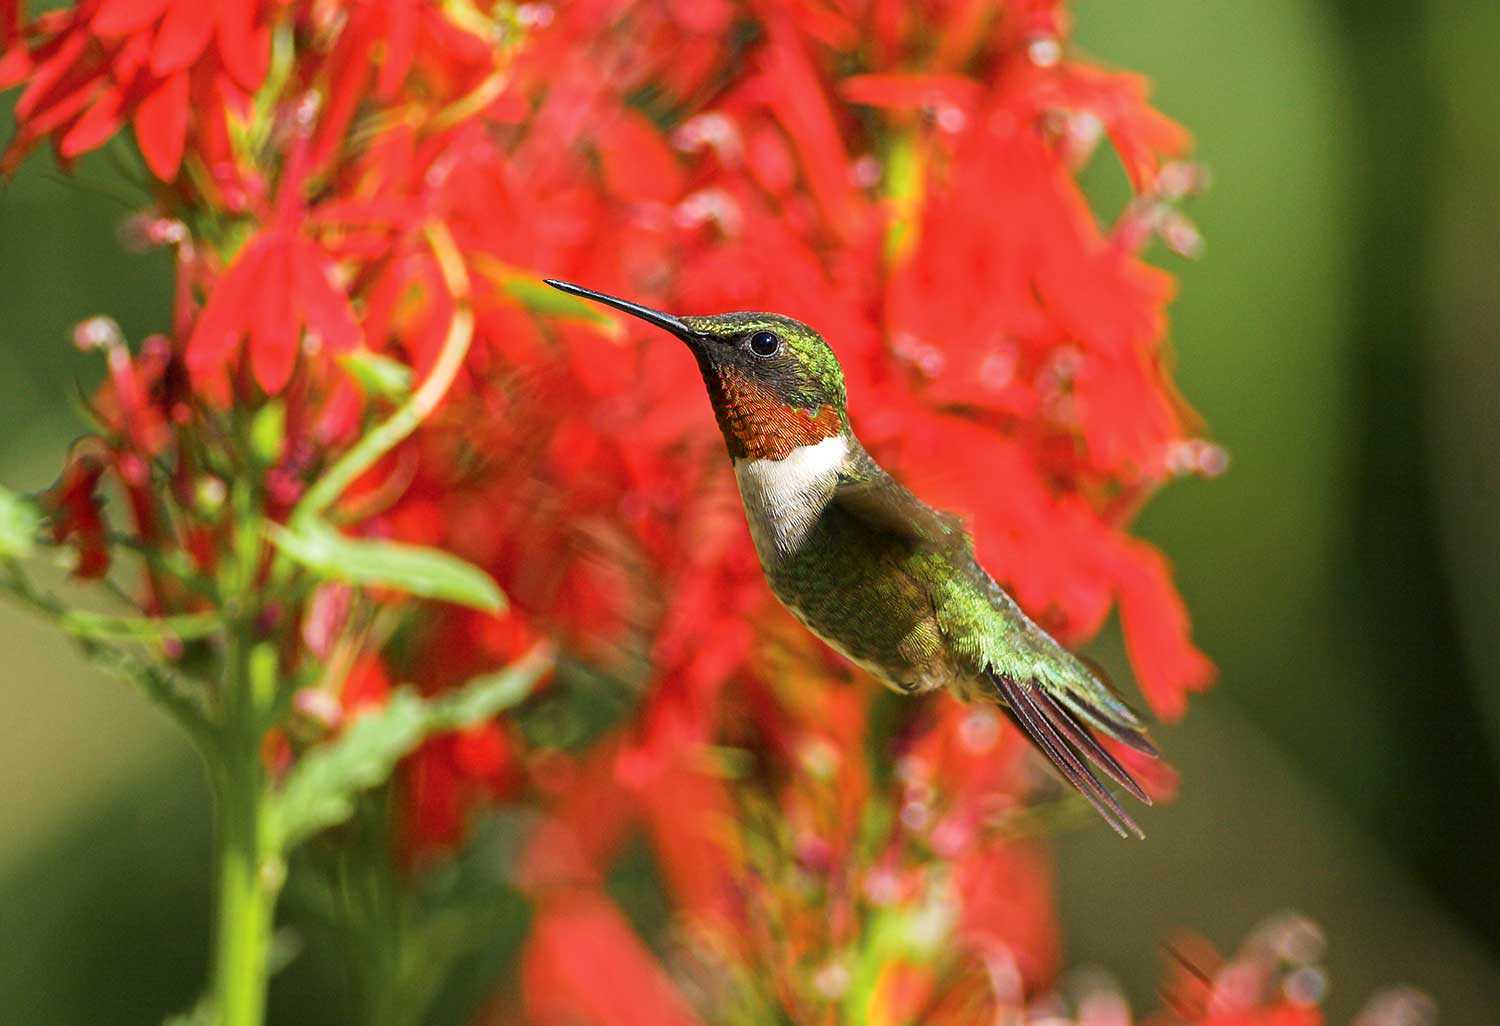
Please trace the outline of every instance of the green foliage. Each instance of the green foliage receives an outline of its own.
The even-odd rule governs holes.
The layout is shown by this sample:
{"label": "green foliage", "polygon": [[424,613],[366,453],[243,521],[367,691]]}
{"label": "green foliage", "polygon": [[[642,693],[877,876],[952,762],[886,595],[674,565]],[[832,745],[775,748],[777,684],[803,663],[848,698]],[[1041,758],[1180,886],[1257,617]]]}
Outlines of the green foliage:
{"label": "green foliage", "polygon": [[222,619],[216,613],[188,614],[159,617],[120,616],[70,609],[60,614],[58,624],[65,631],[75,636],[100,641],[158,642],[168,640],[190,640],[206,637],[220,631],[223,626]]}
{"label": "green foliage", "polygon": [[582,321],[614,337],[621,333],[616,319],[588,301],[553,289],[537,278],[507,270],[495,270],[493,274],[510,297],[534,314]]}
{"label": "green foliage", "polygon": [[274,835],[281,849],[288,850],[312,834],[345,821],[353,814],[356,794],[384,783],[399,760],[434,733],[462,728],[488,718],[522,701],[551,663],[551,654],[538,648],[513,665],[497,673],[476,678],[463,687],[434,699],[425,699],[407,686],[396,690],[384,707],[361,714],[341,736],[311,752],[295,766],[282,789],[274,796],[271,808]]}
{"label": "green foliage", "polygon": [[519,726],[529,746],[575,751],[586,748],[608,731],[617,727],[636,710],[641,686],[575,660],[564,659],[559,663],[552,685],[545,694],[516,713],[514,720]]}
{"label": "green foliage", "polygon": [[288,527],[266,523],[267,537],[283,554],[323,578],[358,585],[384,587],[427,598],[443,600],[489,612],[500,612],[505,606],[505,596],[489,575],[467,562],[441,550],[381,540],[349,539],[318,519],[308,518]]}
{"label": "green foliage", "polygon": [[340,363],[352,376],[366,395],[393,400],[404,400],[410,393],[413,381],[412,372],[408,366],[390,358],[364,350],[357,350],[340,358]]}
{"label": "green foliage", "polygon": [[32,502],[0,486],[0,559],[14,559],[25,558],[31,554],[41,522],[40,513]]}
{"label": "green foliage", "polygon": [[267,467],[275,465],[281,458],[285,443],[286,409],[284,403],[276,398],[268,401],[257,410],[250,424],[249,440],[252,453],[260,464]]}

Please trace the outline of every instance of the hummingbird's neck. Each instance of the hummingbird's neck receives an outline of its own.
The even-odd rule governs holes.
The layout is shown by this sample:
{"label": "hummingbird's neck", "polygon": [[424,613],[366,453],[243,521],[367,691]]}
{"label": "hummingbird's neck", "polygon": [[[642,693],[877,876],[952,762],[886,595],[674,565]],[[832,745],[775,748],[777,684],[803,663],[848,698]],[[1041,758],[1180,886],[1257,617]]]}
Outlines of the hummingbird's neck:
{"label": "hummingbird's neck", "polygon": [[710,367],[700,363],[709,396],[731,457],[734,461],[784,460],[800,449],[847,433],[847,423],[841,410],[827,404],[811,410],[789,403],[768,385],[749,376],[734,367]]}
{"label": "hummingbird's neck", "polygon": [[783,458],[735,459],[735,472],[753,541],[763,564],[769,568],[800,550],[835,492],[840,474],[849,458],[852,446],[858,446],[849,433],[842,432],[796,448]]}

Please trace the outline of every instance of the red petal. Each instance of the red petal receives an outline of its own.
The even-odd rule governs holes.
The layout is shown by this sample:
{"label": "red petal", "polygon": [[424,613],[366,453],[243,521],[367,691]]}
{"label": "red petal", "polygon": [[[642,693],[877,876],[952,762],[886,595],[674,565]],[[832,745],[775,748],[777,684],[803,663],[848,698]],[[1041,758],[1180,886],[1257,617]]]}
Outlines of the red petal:
{"label": "red petal", "polygon": [[774,125],[766,124],[755,130],[748,140],[746,154],[748,167],[758,183],[769,193],[776,196],[783,195],[792,188],[796,181],[797,172],[795,163],[783,135]]}
{"label": "red petal", "polygon": [[960,862],[955,875],[962,911],[962,937],[980,950],[1002,948],[1009,952],[1027,984],[1034,986],[1050,980],[1057,971],[1061,946],[1053,901],[1052,870],[1047,854],[1033,846],[1016,844],[987,846]]}
{"label": "red petal", "polygon": [[370,71],[370,61],[373,43],[365,22],[361,20],[348,28],[342,35],[329,62],[333,69],[328,90],[328,99],[320,114],[310,157],[312,168],[323,168],[344,142],[348,127],[366,88]]}
{"label": "red petal", "polygon": [[404,82],[415,57],[419,29],[418,8],[409,0],[388,0],[384,38],[385,49],[380,68],[377,91],[381,99],[393,99]]}
{"label": "red petal", "polygon": [[619,116],[602,129],[598,137],[598,149],[606,188],[619,199],[629,202],[652,201],[667,203],[675,200],[683,189],[683,173],[679,161],[658,130],[644,114],[632,109],[623,109]]}
{"label": "red petal", "polygon": [[177,0],[168,11],[157,32],[150,60],[152,73],[160,77],[185,67],[195,61],[202,53],[212,33],[214,6],[201,0]]}
{"label": "red petal", "polygon": [[150,33],[137,33],[127,38],[108,58],[109,71],[117,83],[133,83],[136,74],[144,68],[148,61],[151,47]]}
{"label": "red petal", "polygon": [[91,22],[91,27],[96,35],[103,37],[119,37],[135,32],[151,23],[163,13],[169,0],[104,0]]}
{"label": "red petal", "polygon": [[229,397],[227,367],[250,319],[249,301],[255,290],[266,245],[265,236],[251,241],[219,279],[195,323],[187,345],[185,358],[194,387],[216,402],[227,403]]}
{"label": "red petal", "polygon": [[176,178],[184,151],[188,127],[189,105],[189,83],[187,71],[177,72],[163,82],[141,102],[134,117],[136,139],[149,168],[161,181],[170,182]]}
{"label": "red petal", "polygon": [[18,83],[24,78],[30,67],[30,56],[26,48],[22,25],[21,0],[0,0],[0,89],[6,89]]}
{"label": "red petal", "polygon": [[328,446],[341,446],[350,442],[357,433],[360,412],[363,408],[363,398],[361,390],[348,375],[340,372],[336,376],[334,385],[317,418],[315,436],[318,443]]}
{"label": "red petal", "polygon": [[772,108],[796,148],[808,186],[823,215],[837,234],[847,239],[858,231],[859,204],[853,186],[847,154],[824,88],[808,58],[801,37],[788,20],[778,18],[769,22],[770,40],[766,50],[766,73],[775,92]]}
{"label": "red petal", "polygon": [[219,0],[216,37],[219,51],[226,69],[241,87],[252,92],[259,87],[267,69],[269,36],[265,30],[257,28],[255,24],[257,0]]}
{"label": "red petal", "polygon": [[11,46],[22,41],[23,37],[22,25],[23,17],[21,0],[0,0],[0,50],[7,49]]}
{"label": "red petal", "polygon": [[385,704],[391,689],[391,681],[382,661],[377,655],[365,654],[358,659],[345,678],[340,694],[340,699],[345,711],[352,716],[368,708],[378,708]]}
{"label": "red petal", "polygon": [[324,350],[333,353],[346,352],[362,344],[363,336],[347,295],[330,281],[330,264],[323,252],[311,242],[302,238],[297,246],[294,284],[298,305],[309,330],[317,336]]}
{"label": "red petal", "polygon": [[970,110],[979,98],[981,87],[975,80],[960,75],[916,74],[870,74],[853,76],[839,83],[839,93],[852,103],[891,109],[915,109],[948,105]]}
{"label": "red petal", "polygon": [[408,761],[404,791],[405,809],[406,858],[410,863],[455,846],[464,834],[464,804],[463,791],[448,755],[451,741],[445,737],[427,741]]}
{"label": "red petal", "polygon": [[261,389],[269,395],[276,395],[285,388],[296,364],[301,334],[301,320],[298,316],[294,293],[294,251],[289,240],[283,238],[266,254],[251,301],[251,321],[250,356],[252,372]]}
{"label": "red petal", "polygon": [[7,90],[25,79],[30,70],[30,56],[24,47],[18,44],[8,51],[0,51],[0,90]]}
{"label": "red petal", "polygon": [[[27,121],[49,95],[51,91],[72,69],[90,42],[84,32],[71,32],[52,54],[35,67],[35,71],[22,94],[15,104],[14,115],[18,121]],[[97,72],[87,77],[92,78],[97,76]]]}
{"label": "red petal", "polygon": [[960,0],[946,19],[946,25],[942,28],[939,48],[933,59],[933,66],[939,68],[958,68],[965,64],[979,44],[993,11],[991,0]]}
{"label": "red petal", "polygon": [[1182,600],[1173,585],[1166,559],[1152,547],[1140,542],[1126,541],[1116,572],[1121,621],[1129,657],[1148,703],[1164,720],[1175,721],[1185,713],[1188,692],[1206,690],[1215,676],[1215,666],[1191,642],[1188,616]]}
{"label": "red petal", "polygon": [[39,137],[66,125],[81,115],[87,106],[105,89],[109,77],[105,74],[85,70],[71,75],[57,86],[37,108],[25,123],[25,133]]}
{"label": "red petal", "polygon": [[668,8],[674,21],[688,31],[709,35],[718,34],[726,29],[734,15],[734,6],[725,0],[668,0]]}
{"label": "red petal", "polygon": [[523,965],[523,988],[530,1020],[539,1023],[568,1023],[580,1026],[699,1026],[699,1022],[652,955],[609,899],[593,893],[562,891],[545,897],[534,921]]}
{"label": "red petal", "polygon": [[498,723],[487,722],[456,732],[454,738],[454,754],[456,767],[466,776],[498,788],[505,784],[509,772],[515,765],[509,741]]}
{"label": "red petal", "polygon": [[63,137],[59,145],[59,152],[64,159],[71,159],[96,148],[109,139],[122,124],[123,90],[117,86],[105,91]]}

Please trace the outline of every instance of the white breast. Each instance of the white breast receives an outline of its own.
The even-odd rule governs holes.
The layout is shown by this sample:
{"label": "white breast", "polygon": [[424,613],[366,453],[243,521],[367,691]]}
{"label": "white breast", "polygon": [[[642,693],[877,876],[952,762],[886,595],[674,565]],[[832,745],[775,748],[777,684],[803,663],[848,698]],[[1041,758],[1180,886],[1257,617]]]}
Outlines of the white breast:
{"label": "white breast", "polygon": [[736,460],[735,471],[754,542],[763,562],[790,554],[801,545],[833,493],[839,471],[848,455],[849,441],[847,435],[839,434],[795,449],[783,459]]}

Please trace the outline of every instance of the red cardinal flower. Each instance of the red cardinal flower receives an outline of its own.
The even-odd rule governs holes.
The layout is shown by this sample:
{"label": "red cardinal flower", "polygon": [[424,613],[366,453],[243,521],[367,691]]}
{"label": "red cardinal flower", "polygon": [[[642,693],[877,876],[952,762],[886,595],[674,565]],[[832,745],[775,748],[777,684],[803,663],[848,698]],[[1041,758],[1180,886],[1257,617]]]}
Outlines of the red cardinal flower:
{"label": "red cardinal flower", "polygon": [[226,405],[231,395],[231,375],[245,341],[252,377],[265,394],[276,395],[286,387],[300,354],[324,358],[356,348],[362,336],[346,291],[335,280],[336,268],[329,254],[303,232],[301,222],[304,212],[301,193],[309,170],[306,138],[293,143],[271,221],[246,243],[214,286],[186,344],[186,362],[195,386],[215,401]]}
{"label": "red cardinal flower", "polygon": [[22,0],[0,0],[0,89],[7,88],[21,80],[29,70],[30,60],[23,33]]}
{"label": "red cardinal flower", "polygon": [[[0,26],[0,87],[19,76],[13,69],[30,64],[28,85],[14,107],[19,131],[2,163],[11,168],[42,138],[50,136],[65,162],[101,146],[128,120],[134,125],[136,139],[150,171],[165,182],[177,178],[195,113],[191,98],[196,88],[205,97],[214,78],[225,75],[240,89],[252,93],[264,78],[270,48],[264,6],[257,0],[86,0],[72,9],[41,14],[31,27],[33,39],[25,56],[5,47],[7,29]],[[12,11],[0,23],[18,24],[15,0],[8,0]],[[197,118],[212,118],[219,112],[199,108]]]}
{"label": "red cardinal flower", "polygon": [[75,447],[58,482],[41,497],[41,507],[50,513],[50,529],[53,540],[58,543],[72,542],[78,555],[73,574],[84,579],[100,579],[109,571],[110,559],[106,525],[103,517],[101,500],[97,494],[101,478],[109,466],[108,459],[90,439]]}
{"label": "red cardinal flower", "polygon": [[290,379],[299,354],[330,355],[350,351],[360,343],[361,332],[345,292],[334,283],[334,263],[318,245],[295,229],[277,225],[261,232],[249,241],[213,289],[187,344],[187,364],[196,387],[223,405],[231,393],[230,376],[243,341],[248,352],[250,372],[265,394],[280,394]]}
{"label": "red cardinal flower", "polygon": [[615,905],[602,895],[584,891],[561,891],[544,896],[539,904],[523,964],[522,977],[529,1022],[536,1026],[631,1026],[647,1022],[657,1026],[699,1026],[699,1021]]}

